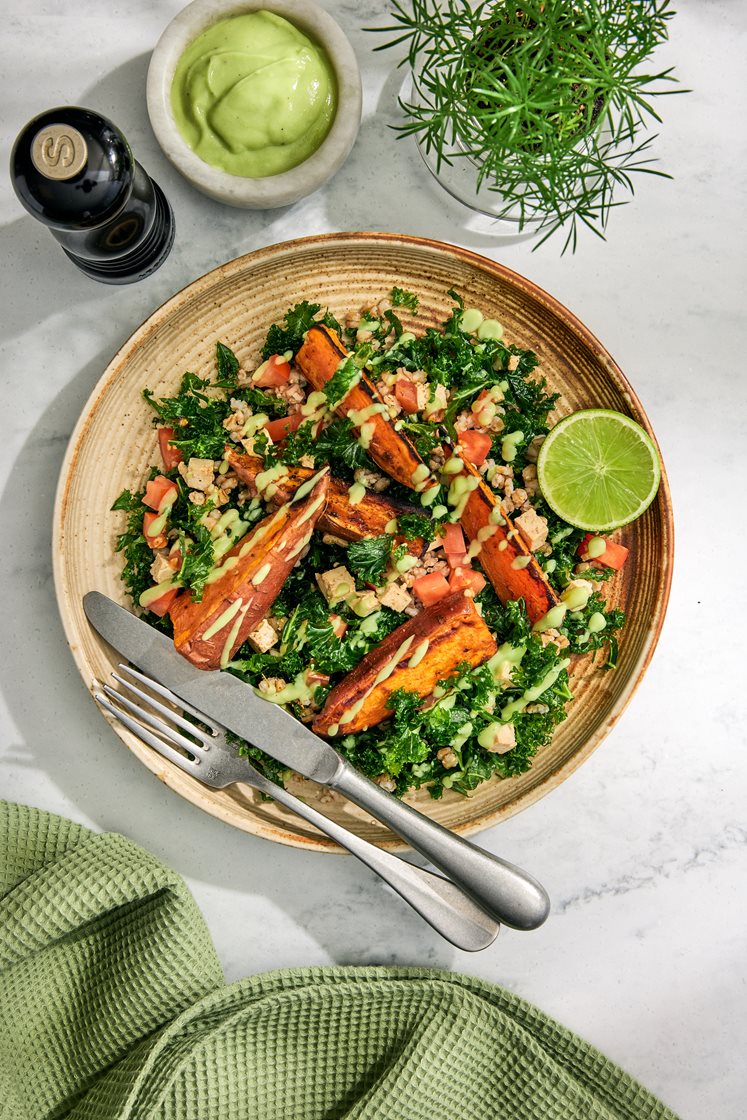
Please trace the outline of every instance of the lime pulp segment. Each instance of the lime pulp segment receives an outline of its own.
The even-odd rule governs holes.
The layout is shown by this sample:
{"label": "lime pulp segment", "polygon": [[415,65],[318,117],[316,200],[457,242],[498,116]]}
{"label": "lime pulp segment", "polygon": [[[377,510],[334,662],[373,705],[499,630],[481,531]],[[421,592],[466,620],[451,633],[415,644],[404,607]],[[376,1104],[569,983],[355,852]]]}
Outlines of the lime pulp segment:
{"label": "lime pulp segment", "polygon": [[591,409],[573,413],[556,424],[543,442],[537,462],[538,480],[544,498],[556,514],[574,526],[591,531],[609,531],[633,521],[644,512],[656,494],[660,479],[660,465],[657,451],[651,439],[641,426],[625,415],[611,410]]}

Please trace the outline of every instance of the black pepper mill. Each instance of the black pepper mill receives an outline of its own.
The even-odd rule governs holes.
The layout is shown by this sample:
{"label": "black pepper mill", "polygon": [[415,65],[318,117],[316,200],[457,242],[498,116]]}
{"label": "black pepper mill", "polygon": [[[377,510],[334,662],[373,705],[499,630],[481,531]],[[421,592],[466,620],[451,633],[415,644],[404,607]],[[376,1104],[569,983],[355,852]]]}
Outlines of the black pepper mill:
{"label": "black pepper mill", "polygon": [[47,226],[76,266],[92,279],[111,284],[133,283],[150,275],[165,261],[174,241],[173,211],[161,190],[136,161],[125,138],[109,119],[81,107],[67,106],[50,110],[32,119],[17,138],[11,156],[11,176],[18,199],[32,215]]}

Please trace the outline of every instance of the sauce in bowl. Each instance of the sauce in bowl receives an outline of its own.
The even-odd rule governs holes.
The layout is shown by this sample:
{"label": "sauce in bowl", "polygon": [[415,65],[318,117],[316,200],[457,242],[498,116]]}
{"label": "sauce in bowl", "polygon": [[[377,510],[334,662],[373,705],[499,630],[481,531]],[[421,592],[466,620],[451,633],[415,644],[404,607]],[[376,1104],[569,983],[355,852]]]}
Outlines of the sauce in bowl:
{"label": "sauce in bowl", "polygon": [[177,126],[188,145],[204,161],[231,174],[252,179],[279,174],[298,165],[316,151],[330,131],[337,107],[337,88],[333,69],[325,52],[290,22],[270,11],[260,10],[218,21],[197,37],[186,49],[177,64],[171,89],[171,107]]}

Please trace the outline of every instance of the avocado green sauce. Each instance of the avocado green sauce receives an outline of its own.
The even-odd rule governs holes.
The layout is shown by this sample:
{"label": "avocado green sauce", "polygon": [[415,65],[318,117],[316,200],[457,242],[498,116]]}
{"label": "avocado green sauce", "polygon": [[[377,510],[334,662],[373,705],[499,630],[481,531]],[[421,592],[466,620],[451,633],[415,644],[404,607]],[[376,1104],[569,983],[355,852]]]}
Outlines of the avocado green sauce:
{"label": "avocado green sauce", "polygon": [[268,11],[262,10],[220,20],[197,37],[183,53],[176,67],[171,92],[171,106],[179,131],[196,154],[205,162],[237,176],[256,178],[283,173],[304,161],[322,144],[333,122],[337,103],[337,90],[332,66],[325,52],[288,21]]}

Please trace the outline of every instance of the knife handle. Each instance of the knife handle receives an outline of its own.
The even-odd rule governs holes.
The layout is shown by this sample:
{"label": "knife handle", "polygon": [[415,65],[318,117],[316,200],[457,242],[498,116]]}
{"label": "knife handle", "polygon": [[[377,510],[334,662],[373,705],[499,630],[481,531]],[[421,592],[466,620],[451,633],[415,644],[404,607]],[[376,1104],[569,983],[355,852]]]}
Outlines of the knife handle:
{"label": "knife handle", "polygon": [[549,897],[539,882],[526,872],[511,863],[489,853],[426,817],[412,807],[395,798],[343,761],[330,785],[391,829],[466,892],[486,913],[515,930],[530,930],[539,927],[547,918],[550,907]]}
{"label": "knife handle", "polygon": [[374,846],[323,815],[284,789],[265,779],[257,781],[253,770],[251,784],[287,807],[344,847],[379,876],[438,932],[458,948],[474,952],[488,947],[498,935],[500,926],[453,883],[405,861]]}

